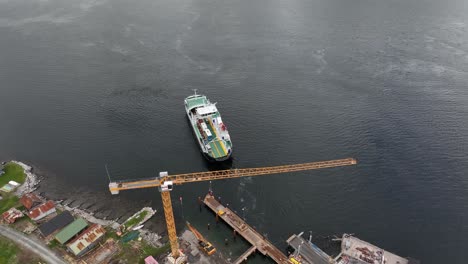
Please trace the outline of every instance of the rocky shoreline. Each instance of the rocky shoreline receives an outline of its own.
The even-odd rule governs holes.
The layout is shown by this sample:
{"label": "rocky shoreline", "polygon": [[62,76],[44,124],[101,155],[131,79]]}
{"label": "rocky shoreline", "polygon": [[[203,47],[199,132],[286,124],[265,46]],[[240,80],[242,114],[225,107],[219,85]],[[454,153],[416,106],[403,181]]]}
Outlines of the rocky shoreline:
{"label": "rocky shoreline", "polygon": [[25,174],[26,174],[26,178],[24,183],[15,191],[15,194],[19,197],[20,197],[24,194],[29,193],[34,191],[38,188],[39,184],[41,181],[39,177],[35,174],[33,172],[33,168],[30,166],[22,162],[13,160],[9,162],[11,162],[16,164],[22,167]]}
{"label": "rocky shoreline", "polygon": [[[118,219],[112,220],[102,219],[94,216],[96,212],[89,211],[78,207],[70,207],[69,205],[65,204],[63,200],[53,200],[57,208],[63,211],[64,210],[70,211],[73,215],[77,215],[83,218],[92,223],[96,223],[106,227],[109,227],[117,231],[121,224],[116,220]],[[26,164],[20,161],[13,160],[9,161],[16,164],[22,167],[26,176],[25,182],[14,192],[19,197],[27,193],[34,192],[40,197],[45,200],[47,195],[46,193],[40,194],[36,192],[42,180],[41,178],[33,172],[33,167]],[[155,247],[159,247],[163,245],[161,241],[161,236],[157,233],[144,228],[139,230],[142,238],[147,242]],[[135,213],[135,215],[144,210],[150,210],[150,217],[146,217],[143,222],[145,222],[151,218],[157,211],[149,207],[145,207]]]}

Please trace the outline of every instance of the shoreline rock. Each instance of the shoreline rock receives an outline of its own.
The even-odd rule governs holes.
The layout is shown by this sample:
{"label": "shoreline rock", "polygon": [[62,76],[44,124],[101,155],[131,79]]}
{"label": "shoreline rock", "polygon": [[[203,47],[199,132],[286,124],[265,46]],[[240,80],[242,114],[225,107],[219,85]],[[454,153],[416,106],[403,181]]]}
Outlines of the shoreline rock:
{"label": "shoreline rock", "polygon": [[25,181],[21,186],[16,189],[15,194],[20,197],[24,194],[29,193],[35,191],[38,187],[38,186],[41,181],[38,176],[34,173],[33,172],[33,168],[30,166],[22,162],[14,160],[10,161],[22,167],[25,174],[26,174],[26,178]]}

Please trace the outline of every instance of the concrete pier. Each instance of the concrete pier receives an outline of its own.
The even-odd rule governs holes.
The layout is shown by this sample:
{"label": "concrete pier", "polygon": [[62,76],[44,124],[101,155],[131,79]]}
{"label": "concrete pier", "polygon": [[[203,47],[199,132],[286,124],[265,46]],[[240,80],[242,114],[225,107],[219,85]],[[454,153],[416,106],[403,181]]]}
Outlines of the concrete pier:
{"label": "concrete pier", "polygon": [[253,246],[234,263],[240,263],[256,250],[263,254],[268,256],[277,263],[283,263],[281,264],[291,263],[283,252],[278,249],[270,242],[264,237],[254,229],[248,225],[245,221],[235,214],[233,211],[219,203],[211,194],[207,194],[204,199],[204,203],[229,225],[240,235]]}

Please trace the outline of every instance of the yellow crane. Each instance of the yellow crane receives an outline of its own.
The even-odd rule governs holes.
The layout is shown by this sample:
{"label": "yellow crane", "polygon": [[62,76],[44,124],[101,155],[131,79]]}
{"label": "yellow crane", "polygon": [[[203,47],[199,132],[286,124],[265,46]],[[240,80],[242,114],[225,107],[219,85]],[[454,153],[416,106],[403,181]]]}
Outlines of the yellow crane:
{"label": "yellow crane", "polygon": [[165,217],[171,249],[171,255],[176,262],[180,255],[172,206],[170,193],[173,189],[173,185],[178,185],[186,183],[226,179],[244,177],[256,176],[308,170],[354,165],[358,162],[352,158],[343,159],[297,164],[277,166],[253,168],[236,169],[213,171],[170,175],[166,172],[160,172],[158,177],[139,180],[121,181],[109,183],[109,189],[112,194],[117,194],[123,190],[137,189],[158,187],[161,194]]}

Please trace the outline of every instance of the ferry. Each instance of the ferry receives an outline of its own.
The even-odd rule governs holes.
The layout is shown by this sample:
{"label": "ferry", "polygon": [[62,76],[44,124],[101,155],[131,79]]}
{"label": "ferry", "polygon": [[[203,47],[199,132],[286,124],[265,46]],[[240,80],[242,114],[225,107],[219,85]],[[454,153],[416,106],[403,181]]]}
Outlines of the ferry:
{"label": "ferry", "polygon": [[195,89],[194,95],[189,96],[184,100],[186,113],[193,130],[194,134],[202,152],[207,159],[211,161],[223,161],[229,159],[232,154],[232,143],[226,126],[221,118],[221,116],[217,109],[216,104],[209,101],[206,96],[197,94]]}

